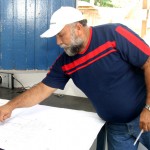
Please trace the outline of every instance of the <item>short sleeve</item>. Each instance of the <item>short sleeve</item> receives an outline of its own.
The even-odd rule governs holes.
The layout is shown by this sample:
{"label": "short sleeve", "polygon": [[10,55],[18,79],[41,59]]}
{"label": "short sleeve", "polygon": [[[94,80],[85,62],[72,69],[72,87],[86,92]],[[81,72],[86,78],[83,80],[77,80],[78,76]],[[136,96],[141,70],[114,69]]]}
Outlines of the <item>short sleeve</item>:
{"label": "short sleeve", "polygon": [[43,83],[48,86],[55,88],[61,89],[65,89],[64,88],[70,77],[65,74],[62,70],[61,68],[62,64],[62,59],[60,58],[58,58],[54,64],[50,69],[50,70],[47,74],[47,76],[42,80],[42,84]]}
{"label": "short sleeve", "polygon": [[150,55],[150,48],[141,37],[137,35],[137,34],[127,27],[123,25],[119,24],[116,28],[115,30],[116,34],[115,33],[116,43],[116,47],[117,49],[120,53],[123,59],[129,63],[137,67],[142,67]]}

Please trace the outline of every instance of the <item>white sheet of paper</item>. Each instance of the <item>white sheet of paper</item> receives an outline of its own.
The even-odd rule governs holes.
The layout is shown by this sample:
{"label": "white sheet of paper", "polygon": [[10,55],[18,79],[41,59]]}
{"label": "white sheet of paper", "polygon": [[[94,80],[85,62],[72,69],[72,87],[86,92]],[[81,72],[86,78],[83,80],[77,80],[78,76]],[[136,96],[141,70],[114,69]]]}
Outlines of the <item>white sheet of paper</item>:
{"label": "white sheet of paper", "polygon": [[[4,122],[0,124],[0,148],[7,150],[25,150],[29,149],[36,150],[89,150],[95,139],[99,131],[105,122],[99,118],[97,114],[95,113],[83,111],[69,109],[59,108],[41,105],[37,105],[29,108],[19,108],[14,110],[11,117]],[[7,102],[5,100],[0,99],[0,106]]]}

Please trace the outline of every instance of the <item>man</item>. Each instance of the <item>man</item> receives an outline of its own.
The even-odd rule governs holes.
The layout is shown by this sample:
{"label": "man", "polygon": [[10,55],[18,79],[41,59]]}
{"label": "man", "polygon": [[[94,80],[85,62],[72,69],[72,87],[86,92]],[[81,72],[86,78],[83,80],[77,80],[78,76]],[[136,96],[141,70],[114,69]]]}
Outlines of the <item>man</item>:
{"label": "man", "polygon": [[[0,122],[10,117],[11,113],[15,108],[22,107],[29,107],[41,102],[53,93],[57,89],[63,89],[70,78],[74,81],[75,85],[83,91],[91,101],[99,116],[106,121],[105,127],[107,131],[108,145],[108,150],[136,150],[138,145],[132,146],[141,129],[145,130],[144,131],[139,140],[141,142],[150,150],[150,74],[150,48],[138,35],[122,24],[109,24],[92,27],[88,27],[82,13],[76,9],[71,7],[61,7],[51,16],[50,27],[46,32],[41,35],[41,37],[51,37],[56,35],[57,44],[64,49],[65,52],[61,55],[59,57],[51,68],[50,71],[44,79],[36,86],[32,88],[0,107]],[[100,145],[98,145],[97,149],[102,150]],[[98,144],[99,142],[100,138],[98,138]],[[102,137],[102,134],[98,135]],[[61,18],[63,14],[63,19]]]}

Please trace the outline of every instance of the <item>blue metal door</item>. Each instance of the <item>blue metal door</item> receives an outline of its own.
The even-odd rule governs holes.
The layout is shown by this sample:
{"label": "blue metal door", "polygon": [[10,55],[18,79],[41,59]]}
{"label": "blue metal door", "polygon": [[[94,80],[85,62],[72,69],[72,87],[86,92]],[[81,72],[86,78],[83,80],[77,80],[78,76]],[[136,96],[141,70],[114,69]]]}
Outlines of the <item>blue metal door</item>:
{"label": "blue metal door", "polygon": [[[53,63],[58,56],[62,51],[56,44],[55,37],[50,39],[41,39],[40,34],[47,30],[49,26],[49,21],[52,14],[57,9],[62,6],[76,6],[76,0],[0,0],[0,69],[5,69],[13,70],[11,69],[20,70],[32,70],[36,69],[41,70],[47,70]],[[59,19],[63,19],[63,17]]]}

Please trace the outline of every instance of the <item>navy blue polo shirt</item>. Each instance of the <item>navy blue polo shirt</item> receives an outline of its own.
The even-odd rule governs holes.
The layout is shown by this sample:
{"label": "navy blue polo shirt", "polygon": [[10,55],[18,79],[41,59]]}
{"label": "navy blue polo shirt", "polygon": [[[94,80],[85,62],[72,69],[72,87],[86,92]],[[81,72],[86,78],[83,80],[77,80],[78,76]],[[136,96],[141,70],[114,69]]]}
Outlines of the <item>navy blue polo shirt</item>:
{"label": "navy blue polo shirt", "polygon": [[85,93],[92,103],[96,110],[99,116],[106,121],[117,122],[126,122],[130,121],[138,115],[139,115],[145,104],[146,96],[146,88],[144,78],[144,73],[141,68],[144,64],[148,58],[150,54],[150,49],[148,45],[136,34],[131,30],[125,26],[121,24],[107,24],[103,25],[97,26],[90,28],[90,37],[87,46],[83,52],[71,57],[64,53],[58,58],[54,64],[50,69],[50,71],[42,82],[47,85],[54,88],[64,89],[65,85],[71,77],[75,85]]}

